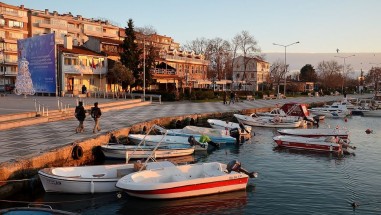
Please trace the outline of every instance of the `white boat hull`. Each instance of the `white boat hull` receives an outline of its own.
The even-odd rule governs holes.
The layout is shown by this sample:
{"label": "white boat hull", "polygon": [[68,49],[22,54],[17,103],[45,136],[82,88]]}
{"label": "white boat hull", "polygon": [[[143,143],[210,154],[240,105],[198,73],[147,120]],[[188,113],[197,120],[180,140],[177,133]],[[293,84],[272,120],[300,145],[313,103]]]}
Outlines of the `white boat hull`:
{"label": "white boat hull", "polygon": [[238,121],[244,124],[254,126],[263,127],[282,128],[296,128],[301,126],[302,122],[302,120],[291,122],[275,122],[271,121],[271,119],[267,117],[256,117],[254,118],[250,116],[242,115],[238,114],[234,114]]}
{"label": "white boat hull", "polygon": [[306,137],[315,138],[317,137],[336,136],[343,139],[348,139],[349,134],[348,130],[338,129],[318,128],[314,129],[314,128],[310,129],[282,129],[278,130],[278,134],[279,133],[282,135],[288,135]]}
{"label": "white boat hull", "polygon": [[368,111],[364,111],[363,114],[364,117],[381,117],[381,110],[372,110]]}
{"label": "white boat hull", "polygon": [[291,148],[302,149],[313,150],[331,152],[340,152],[342,151],[342,147],[340,144],[326,140],[326,138],[308,138],[304,137],[288,136],[275,136],[273,138],[277,145],[281,147]]}
{"label": "white boat hull", "polygon": [[120,179],[116,186],[120,188],[132,196],[150,199],[167,199],[191,197],[232,191],[245,189],[248,182],[248,176],[244,174],[235,172],[234,171],[229,174],[225,172],[226,168],[226,165],[215,162],[213,163],[204,163],[164,168],[155,170],[148,170],[137,173],[131,174]]}
{"label": "white boat hull", "polygon": [[[190,147],[184,148],[186,147],[178,148],[170,147],[166,149],[162,148],[163,147],[158,148],[154,153],[153,150],[154,147],[141,147],[135,146],[115,145],[102,145],[101,148],[105,156],[109,158],[122,159],[126,159],[126,157],[130,158],[134,158],[138,159],[143,158],[148,158],[151,154],[155,158],[168,158],[173,157],[184,156],[193,154],[195,150],[194,147]],[[138,147],[137,151],[135,149]]]}
{"label": "white boat hull", "polygon": [[[227,129],[229,130],[239,128],[237,129],[241,129],[238,123],[230,122],[221,120],[213,119],[208,119],[207,121],[212,128],[217,129],[225,130]],[[247,133],[251,133],[252,129],[252,127],[250,126],[244,126],[246,131],[245,132],[247,131]]]}
{"label": "white boat hull", "polygon": [[93,193],[97,193],[112,192],[120,190],[115,187],[116,182],[123,176],[129,173],[134,173],[133,164],[120,164],[118,165],[90,166],[76,167],[66,167],[46,168],[39,171],[38,173],[44,188],[46,192],[74,193],[77,194]]}

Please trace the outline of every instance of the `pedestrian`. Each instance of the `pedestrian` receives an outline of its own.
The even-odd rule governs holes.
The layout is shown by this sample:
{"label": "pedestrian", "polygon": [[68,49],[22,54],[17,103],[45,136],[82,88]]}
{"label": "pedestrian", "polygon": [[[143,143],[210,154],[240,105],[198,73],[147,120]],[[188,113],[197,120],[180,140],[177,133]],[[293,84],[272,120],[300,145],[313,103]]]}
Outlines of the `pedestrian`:
{"label": "pedestrian", "polygon": [[231,90],[230,97],[229,106],[232,102],[234,105],[235,99],[235,93],[232,91]]}
{"label": "pedestrian", "polygon": [[345,91],[343,92],[344,98],[346,98],[347,92]]}
{"label": "pedestrian", "polygon": [[100,124],[100,116],[102,115],[101,110],[98,106],[98,102],[95,102],[94,105],[95,106],[91,108],[91,117],[94,119],[95,123],[93,131],[93,133],[96,133],[96,131],[101,131]]}
{"label": "pedestrian", "polygon": [[227,95],[226,91],[224,91],[223,96],[223,104],[226,105],[227,103]]}
{"label": "pedestrian", "polygon": [[76,129],[76,133],[80,133],[84,132],[84,121],[86,117],[86,113],[84,108],[83,106],[83,102],[81,101],[80,100],[77,107],[76,105],[75,112],[75,116],[79,122],[79,124],[77,128]]}
{"label": "pedestrian", "polygon": [[86,94],[87,93],[87,89],[85,85],[83,85],[82,88],[82,94]]}

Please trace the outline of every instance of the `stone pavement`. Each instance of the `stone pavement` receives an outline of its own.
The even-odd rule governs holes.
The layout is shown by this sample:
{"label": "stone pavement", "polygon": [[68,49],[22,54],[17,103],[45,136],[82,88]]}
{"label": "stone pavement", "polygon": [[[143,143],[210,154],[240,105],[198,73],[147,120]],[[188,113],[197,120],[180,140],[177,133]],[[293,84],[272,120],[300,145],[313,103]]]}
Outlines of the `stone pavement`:
{"label": "stone pavement", "polygon": [[[230,112],[256,108],[273,107],[277,104],[281,105],[287,102],[307,103],[337,101],[341,100],[343,96],[327,96],[323,97],[306,97],[290,98],[278,100],[264,100],[244,101],[229,105],[223,105],[222,102],[206,102],[202,103],[188,102],[168,102],[160,104],[154,103],[151,105],[122,110],[105,112],[101,118],[100,124],[102,129],[101,133],[128,127],[140,122],[149,121],[156,118],[170,116],[178,116],[197,113],[220,112]],[[77,140],[90,138],[98,135],[92,133],[92,129],[94,122],[88,115],[84,123],[85,127],[85,133],[76,134],[75,129],[78,123],[75,118],[59,121],[46,123],[0,131],[0,163],[22,158],[24,156],[32,156],[52,149],[71,144]],[[0,114],[6,114],[11,112],[34,111],[34,102],[31,104],[31,98],[24,99],[19,97],[10,99],[5,97],[0,97]],[[50,104],[52,108],[58,106],[53,104],[57,103],[57,97],[38,97],[39,100],[43,100],[46,104]],[[94,99],[87,100],[91,105],[94,101],[103,102],[112,102],[112,100]],[[361,97],[366,98],[372,95],[347,95],[351,97]],[[70,102],[75,103],[75,99],[71,98]],[[7,100],[2,99],[7,98]]]}

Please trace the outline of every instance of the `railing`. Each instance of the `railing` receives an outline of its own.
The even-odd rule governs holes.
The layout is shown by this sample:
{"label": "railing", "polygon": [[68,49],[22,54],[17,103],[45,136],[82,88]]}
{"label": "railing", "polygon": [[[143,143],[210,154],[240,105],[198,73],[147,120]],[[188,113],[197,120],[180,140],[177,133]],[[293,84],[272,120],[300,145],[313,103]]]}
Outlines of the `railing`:
{"label": "railing", "polygon": [[43,104],[42,104],[38,101],[36,100],[38,99],[33,99],[35,104],[35,108],[36,116],[49,116],[49,106],[47,106]]}
{"label": "railing", "polygon": [[147,94],[146,93],[144,98],[144,94],[138,93],[131,93],[131,98],[134,99],[136,98],[134,97],[139,97],[143,100],[141,101],[145,101],[145,98],[149,97],[150,99],[151,104],[154,100],[154,99],[158,100],[158,101],[161,105],[161,95]]}

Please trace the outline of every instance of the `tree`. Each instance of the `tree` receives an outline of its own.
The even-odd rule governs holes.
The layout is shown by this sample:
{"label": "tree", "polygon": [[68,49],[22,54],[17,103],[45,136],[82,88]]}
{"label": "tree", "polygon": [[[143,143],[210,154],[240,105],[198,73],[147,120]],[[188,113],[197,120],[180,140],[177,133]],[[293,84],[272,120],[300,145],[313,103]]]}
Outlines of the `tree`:
{"label": "tree", "polygon": [[136,38],[134,30],[133,20],[129,19],[128,23],[128,27],[125,28],[125,32],[126,36],[122,44],[123,52],[121,52],[120,57],[122,64],[132,72],[135,79],[135,83],[132,85],[136,86],[138,85],[142,86],[142,78],[140,73],[139,66],[141,64],[140,57],[142,53],[142,50],[138,48],[138,46],[135,41],[136,41]]}
{"label": "tree", "polygon": [[374,85],[375,93],[379,92],[378,91],[378,84],[381,80],[381,68],[379,67],[372,67],[369,71],[365,76],[365,82],[368,83],[369,83]]}
{"label": "tree", "polygon": [[238,42],[238,50],[242,53],[244,61],[244,74],[243,72],[242,80],[245,80],[246,78],[246,73],[247,65],[253,56],[254,58],[257,54],[257,52],[260,52],[260,48],[258,47],[257,42],[254,37],[255,36],[250,35],[248,31],[242,31],[241,34],[236,35]]}
{"label": "tree", "polygon": [[327,90],[332,89],[336,89],[336,90],[340,88],[343,82],[343,78],[340,72],[342,70],[342,66],[338,64],[338,62],[334,60],[330,60],[332,61],[323,61],[318,63],[317,72],[319,81],[321,84],[321,86]]}
{"label": "tree", "polygon": [[270,81],[277,84],[277,92],[279,95],[279,89],[281,80],[285,75],[286,70],[285,69],[285,64],[279,59],[278,58],[270,67],[270,75],[271,79]]}
{"label": "tree", "polygon": [[122,88],[126,88],[126,86],[130,85],[134,83],[134,78],[132,72],[125,67],[121,62],[117,61],[116,61],[114,65],[109,71],[107,74],[108,83],[113,84],[114,84],[114,91],[119,91],[119,89],[115,89],[120,85],[125,86]]}
{"label": "tree", "polygon": [[312,65],[308,64],[307,64],[301,68],[300,73],[299,80],[307,82],[316,82],[317,80],[317,74],[315,70]]}
{"label": "tree", "polygon": [[201,37],[203,38],[195,38],[197,39],[186,43],[184,47],[185,49],[186,50],[195,52],[196,54],[200,54],[205,55],[205,59],[208,60],[209,60],[209,56],[206,56],[206,51],[209,44],[209,40],[205,38]]}
{"label": "tree", "polygon": [[229,59],[229,53],[230,45],[228,41],[222,39],[217,37],[217,38],[210,40],[209,41],[206,52],[210,61],[209,69],[210,69],[209,73],[209,77],[211,77],[219,80],[224,79],[225,79],[226,73],[226,63]]}

